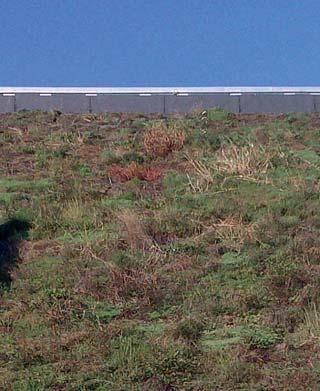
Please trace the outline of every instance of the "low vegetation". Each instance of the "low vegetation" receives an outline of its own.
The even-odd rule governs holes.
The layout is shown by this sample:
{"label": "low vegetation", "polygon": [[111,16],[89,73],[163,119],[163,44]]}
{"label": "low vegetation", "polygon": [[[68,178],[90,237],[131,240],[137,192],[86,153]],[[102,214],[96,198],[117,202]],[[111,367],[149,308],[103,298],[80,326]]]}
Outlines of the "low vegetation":
{"label": "low vegetation", "polygon": [[0,116],[0,302],[0,389],[22,391],[61,390],[169,391],[256,390],[318,390],[320,382],[320,202],[320,114],[234,115],[217,109],[164,119],[159,116],[117,114],[93,115],[63,115],[57,112],[22,112]]}

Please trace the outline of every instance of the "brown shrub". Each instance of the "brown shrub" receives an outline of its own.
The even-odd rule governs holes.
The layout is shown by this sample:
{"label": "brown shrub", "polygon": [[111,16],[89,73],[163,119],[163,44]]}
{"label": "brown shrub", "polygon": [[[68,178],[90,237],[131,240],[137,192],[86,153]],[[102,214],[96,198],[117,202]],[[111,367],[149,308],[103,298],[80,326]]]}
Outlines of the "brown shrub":
{"label": "brown shrub", "polygon": [[151,182],[156,180],[160,178],[163,174],[163,169],[159,167],[148,167],[141,165],[139,165],[135,162],[131,162],[128,167],[124,167],[117,165],[112,165],[109,170],[109,176],[114,179],[124,182],[128,181],[134,178],[137,178],[144,181]]}
{"label": "brown shrub", "polygon": [[144,180],[150,182],[154,181],[160,178],[163,174],[163,169],[159,167],[142,167],[142,168],[138,173],[137,177],[142,180]]}
{"label": "brown shrub", "polygon": [[167,156],[171,152],[175,150],[179,150],[183,147],[185,140],[185,136],[184,131],[173,126],[167,128],[165,124],[161,122],[162,123],[156,123],[149,129],[145,135],[144,140],[144,148],[148,154],[163,157]]}

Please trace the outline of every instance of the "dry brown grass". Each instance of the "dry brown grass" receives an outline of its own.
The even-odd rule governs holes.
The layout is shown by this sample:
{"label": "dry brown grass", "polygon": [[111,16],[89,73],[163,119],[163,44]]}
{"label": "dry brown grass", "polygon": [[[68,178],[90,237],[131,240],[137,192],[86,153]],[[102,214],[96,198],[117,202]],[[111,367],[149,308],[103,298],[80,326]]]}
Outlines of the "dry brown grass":
{"label": "dry brown grass", "polygon": [[145,250],[150,249],[153,245],[151,238],[147,234],[144,225],[140,218],[132,211],[128,209],[125,209],[120,212],[117,217],[122,227],[122,233],[123,239],[126,243],[130,250],[133,252],[140,250]]}
{"label": "dry brown grass", "polygon": [[124,182],[128,181],[134,178],[137,178],[144,181],[151,182],[156,180],[160,178],[163,174],[163,169],[157,166],[149,167],[137,164],[136,162],[131,162],[127,167],[123,167],[119,165],[112,165],[109,169],[109,176],[110,178]]}
{"label": "dry brown grass", "polygon": [[65,351],[70,351],[77,345],[90,338],[90,334],[88,330],[81,330],[83,331],[70,332],[55,336],[51,338],[46,337],[40,338],[17,338],[17,351],[22,362],[27,365],[41,361],[47,362],[48,361],[57,361],[61,360]]}
{"label": "dry brown grass", "polygon": [[193,169],[196,175],[196,179],[194,181],[187,173],[187,175],[191,189],[195,192],[200,192],[207,191],[209,186],[210,185],[214,183],[214,177],[212,171],[209,167],[199,160],[192,158],[188,155],[185,156],[185,157]]}
{"label": "dry brown grass", "polygon": [[139,302],[136,304],[144,308],[157,303],[162,300],[164,292],[163,287],[165,283],[161,277],[155,272],[147,268],[131,268],[125,271],[119,270],[112,273],[111,280],[105,292],[107,298],[114,303],[126,303],[130,298]]}
{"label": "dry brown grass", "polygon": [[248,224],[243,221],[243,219],[234,217],[230,217],[223,220],[220,220],[205,227],[204,232],[195,239],[199,240],[204,238],[202,237],[214,238],[214,240],[218,240],[220,245],[234,251],[239,251],[245,243],[251,242],[256,240],[256,226],[253,224]]}
{"label": "dry brown grass", "polygon": [[174,389],[171,385],[164,382],[161,378],[156,375],[154,375],[147,379],[146,379],[143,385],[143,391],[174,391]]}
{"label": "dry brown grass", "polygon": [[213,169],[218,172],[222,173],[224,175],[233,175],[243,179],[251,180],[260,179],[260,175],[266,174],[268,169],[272,167],[271,159],[274,155],[272,153],[267,151],[260,146],[249,144],[248,146],[240,147],[234,144],[232,145],[224,146],[218,151],[215,157]]}
{"label": "dry brown grass", "polygon": [[182,149],[185,141],[185,135],[183,130],[178,128],[175,126],[166,127],[165,123],[161,122],[157,122],[152,125],[150,129],[146,133],[144,139],[144,147],[146,152],[150,155],[156,156],[163,157],[167,156],[170,152]]}
{"label": "dry brown grass", "polygon": [[162,261],[162,257],[157,254],[152,253],[149,258],[143,262],[131,265],[129,264],[124,267],[120,268],[115,265],[115,267],[109,267],[108,262],[104,265],[93,270],[88,270],[80,279],[75,289],[77,293],[83,296],[89,295],[99,300],[107,300],[114,304],[126,304],[130,301],[135,309],[141,309],[141,313],[137,314],[138,317],[143,316],[143,309],[147,309],[163,300],[168,283],[165,278],[161,275],[159,266]]}

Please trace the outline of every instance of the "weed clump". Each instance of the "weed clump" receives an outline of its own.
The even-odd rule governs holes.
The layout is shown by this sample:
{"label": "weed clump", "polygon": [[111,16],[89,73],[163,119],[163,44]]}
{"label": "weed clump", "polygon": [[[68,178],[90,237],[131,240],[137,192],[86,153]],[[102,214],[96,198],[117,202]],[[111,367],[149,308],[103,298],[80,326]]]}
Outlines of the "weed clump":
{"label": "weed clump", "polygon": [[273,330],[270,328],[266,328],[264,329],[257,329],[253,331],[249,337],[249,343],[252,348],[257,348],[266,349],[282,341],[282,338],[278,331]]}
{"label": "weed clump", "polygon": [[168,129],[163,122],[152,124],[150,129],[146,133],[144,139],[144,149],[149,155],[161,157],[166,157],[170,153],[174,151],[182,149],[184,145],[185,140],[185,136],[184,131],[174,126],[169,126]]}
{"label": "weed clump", "polygon": [[197,319],[187,318],[182,320],[178,323],[173,331],[173,334],[175,338],[180,338],[188,342],[194,342],[198,340],[201,336],[204,329],[204,323]]}

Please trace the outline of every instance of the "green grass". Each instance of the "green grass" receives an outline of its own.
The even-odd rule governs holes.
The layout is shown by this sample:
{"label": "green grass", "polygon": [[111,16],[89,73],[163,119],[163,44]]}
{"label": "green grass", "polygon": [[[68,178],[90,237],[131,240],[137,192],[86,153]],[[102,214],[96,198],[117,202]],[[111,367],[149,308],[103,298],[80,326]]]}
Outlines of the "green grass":
{"label": "green grass", "polygon": [[1,178],[0,181],[0,191],[4,192],[4,191],[8,192],[23,191],[30,191],[45,190],[49,188],[51,183],[50,181],[46,179],[34,180],[33,179],[29,180],[17,180],[13,178]]}
{"label": "green grass", "polygon": [[[11,240],[19,238],[19,262],[12,262],[8,272],[0,273],[0,390],[110,390],[157,391],[166,389],[206,391],[219,390],[318,390],[319,379],[320,275],[320,213],[319,209],[320,149],[319,114],[258,115],[237,115],[215,109],[168,120],[170,124],[185,131],[184,147],[164,157],[150,156],[145,152],[144,137],[150,126],[162,118],[152,115],[69,115],[26,111],[2,116],[0,124],[1,171],[0,186],[0,222],[14,219],[31,221],[29,233],[14,232]],[[127,172],[128,167],[144,168],[148,175],[112,176],[114,170]]]}

